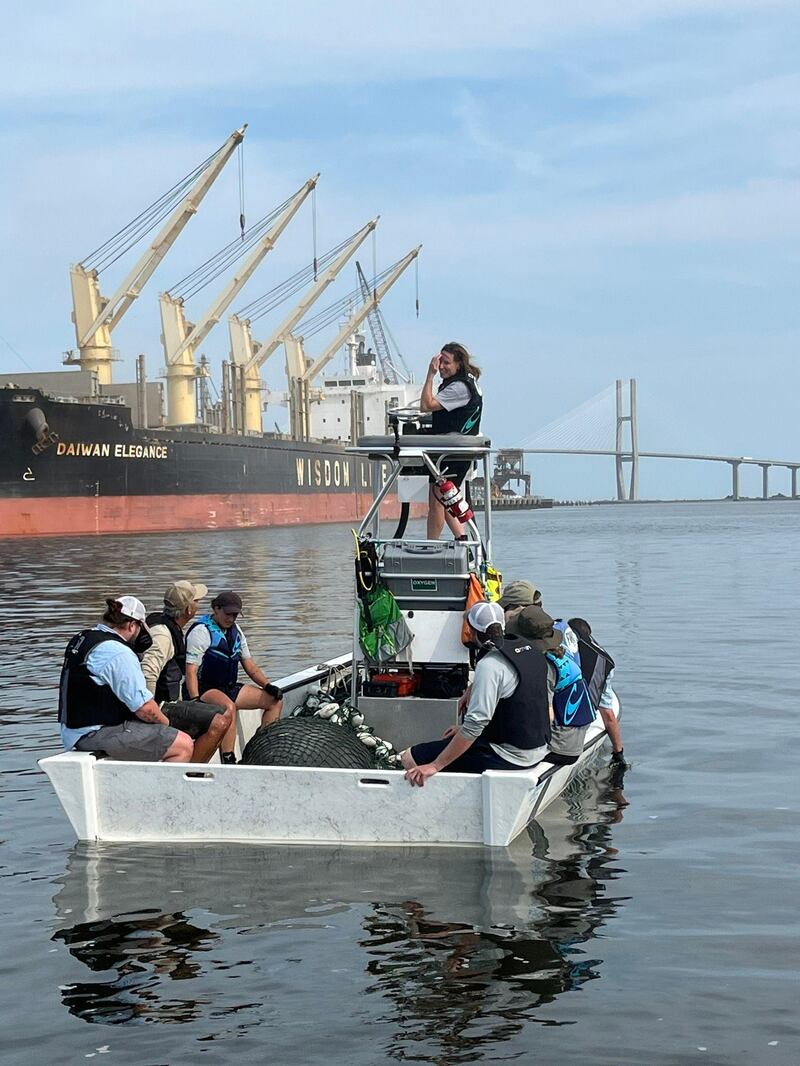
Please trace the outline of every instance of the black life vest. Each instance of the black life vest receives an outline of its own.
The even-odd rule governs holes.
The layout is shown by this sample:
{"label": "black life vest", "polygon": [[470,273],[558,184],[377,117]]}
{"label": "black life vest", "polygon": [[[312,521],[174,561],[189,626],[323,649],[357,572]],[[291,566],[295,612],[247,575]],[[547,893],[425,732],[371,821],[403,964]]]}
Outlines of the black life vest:
{"label": "black life vest", "polygon": [[466,385],[470,393],[470,398],[467,404],[450,411],[443,409],[432,411],[431,430],[433,434],[459,433],[460,434],[475,435],[479,433],[483,402],[474,377],[463,370],[453,376],[444,379],[437,390],[438,395],[454,383],[460,382]]}
{"label": "black life vest", "polygon": [[154,696],[158,702],[179,700],[181,693],[181,683],[185,674],[186,660],[186,646],[184,632],[172,616],[163,612],[154,612],[147,616],[147,624],[150,628],[155,625],[164,625],[170,633],[173,644],[173,657],[166,663],[157,680]]}
{"label": "black life vest", "polygon": [[186,635],[187,638],[195,627],[203,625],[208,629],[211,639],[210,647],[206,651],[198,668],[199,695],[214,688],[226,691],[237,682],[239,663],[242,659],[240,630],[235,623],[228,630],[223,630],[210,615],[204,615],[197,619],[189,628]]}
{"label": "black life vest", "polygon": [[598,708],[608,677],[615,666],[614,659],[591,639],[578,638],[581,672],[588,688],[589,697],[594,708]]}
{"label": "black life vest", "polygon": [[500,745],[508,745],[524,750],[537,748],[547,743],[550,738],[549,702],[547,685],[548,665],[544,654],[522,638],[506,635],[502,648],[496,649],[513,667],[519,678],[517,687],[510,697],[499,700],[493,716],[481,734],[481,740]]}
{"label": "black life vest", "polygon": [[104,641],[115,640],[129,648],[129,644],[121,637],[113,633],[94,629],[82,631],[70,640],[65,651],[59,686],[59,704],[58,721],[72,730],[94,725],[118,725],[136,717],[122,700],[117,697],[108,685],[97,685],[84,662],[90,651]]}

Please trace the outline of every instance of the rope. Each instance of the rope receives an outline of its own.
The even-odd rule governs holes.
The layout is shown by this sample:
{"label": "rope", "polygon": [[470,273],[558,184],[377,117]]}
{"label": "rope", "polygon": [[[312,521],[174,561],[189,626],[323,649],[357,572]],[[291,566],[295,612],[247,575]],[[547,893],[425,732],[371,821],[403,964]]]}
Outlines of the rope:
{"label": "rope", "polygon": [[89,254],[79,265],[86,270],[95,270],[98,274],[114,263],[162,222],[184,196],[187,190],[208,167],[222,150],[221,147],[211,155],[132,220]]}
{"label": "rope", "polygon": [[[315,264],[312,262],[271,289],[242,307],[236,313],[239,318],[247,318],[252,322],[256,321],[304,288],[312,279],[316,281]],[[324,269],[355,239],[355,233],[316,259],[316,270]]]}
{"label": "rope", "polygon": [[316,202],[316,185],[312,190],[312,229],[313,279],[316,283],[318,276],[317,245],[317,225]]}
{"label": "rope", "polygon": [[258,243],[278,216],[283,212],[294,199],[295,193],[271,212],[245,231],[242,237],[230,242],[206,261],[166,291],[172,297],[187,300],[198,293],[222,274],[234,263],[240,259]]}
{"label": "rope", "polygon": [[[356,303],[364,303],[360,287],[351,291],[316,314],[303,319],[296,329],[305,338],[313,336],[352,308]],[[399,264],[400,259],[374,278],[374,291],[377,292],[377,288]]]}
{"label": "rope", "polygon": [[616,386],[612,384],[602,391],[569,411],[565,414],[543,426],[523,442],[522,448],[535,448],[569,450],[613,450],[615,443],[615,420],[616,416],[615,395]]}
{"label": "rope", "polygon": [[243,153],[244,141],[240,141],[238,148],[238,177],[239,199],[239,220],[241,236],[243,242],[245,238],[245,203],[244,180],[244,166]]}

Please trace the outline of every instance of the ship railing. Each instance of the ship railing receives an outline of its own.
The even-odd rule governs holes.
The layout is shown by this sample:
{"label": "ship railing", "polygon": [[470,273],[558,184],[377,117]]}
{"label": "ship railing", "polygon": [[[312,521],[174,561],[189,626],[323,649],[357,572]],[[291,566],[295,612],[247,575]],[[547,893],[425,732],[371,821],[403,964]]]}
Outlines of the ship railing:
{"label": "ship railing", "polygon": [[[401,502],[407,502],[422,485],[428,486],[429,474],[437,477],[448,459],[481,464],[483,477],[488,480],[490,476],[489,463],[492,442],[486,437],[455,434],[434,435],[423,433],[397,434],[385,436],[365,436],[346,449],[347,453],[367,457],[373,464],[374,497],[371,505],[361,522],[358,531],[359,537],[368,537],[378,544],[406,542],[425,544],[435,543],[425,538],[413,538],[403,534],[386,537],[381,535],[381,505],[397,487]],[[466,523],[467,545],[478,568],[482,569],[491,557],[492,515],[490,502],[483,510],[483,530],[479,527],[474,517]]]}

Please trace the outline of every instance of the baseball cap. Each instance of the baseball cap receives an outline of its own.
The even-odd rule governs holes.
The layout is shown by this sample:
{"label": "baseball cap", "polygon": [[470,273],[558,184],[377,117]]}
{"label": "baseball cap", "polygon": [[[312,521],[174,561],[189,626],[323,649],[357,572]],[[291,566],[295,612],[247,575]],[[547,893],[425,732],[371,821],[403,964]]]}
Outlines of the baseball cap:
{"label": "baseball cap", "polygon": [[194,583],[187,580],[180,580],[169,585],[164,594],[164,601],[167,606],[175,609],[180,612],[184,611],[191,603],[203,599],[208,593],[208,589],[205,584],[198,582]]}
{"label": "baseball cap", "polygon": [[119,604],[119,608],[122,614],[126,617],[140,622],[145,630],[149,633],[150,631],[147,625],[146,620],[147,613],[144,604],[138,598],[128,595],[124,595],[111,602]]}
{"label": "baseball cap", "polygon": [[516,580],[510,582],[505,586],[498,602],[504,610],[512,608],[523,607],[534,604],[541,605],[541,593],[532,582],[524,580]]}
{"label": "baseball cap", "polygon": [[240,596],[233,591],[227,590],[217,594],[212,601],[212,607],[239,613],[242,611],[242,601]]}
{"label": "baseball cap", "polygon": [[470,626],[478,632],[486,632],[491,625],[500,625],[504,630],[505,626],[504,612],[498,603],[481,601],[475,604],[468,610],[466,618]]}

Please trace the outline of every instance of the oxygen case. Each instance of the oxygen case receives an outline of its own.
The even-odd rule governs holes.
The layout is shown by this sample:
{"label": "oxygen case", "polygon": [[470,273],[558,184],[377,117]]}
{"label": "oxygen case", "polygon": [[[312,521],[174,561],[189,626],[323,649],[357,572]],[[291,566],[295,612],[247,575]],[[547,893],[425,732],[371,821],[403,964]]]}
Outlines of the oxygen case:
{"label": "oxygen case", "polygon": [[386,544],[383,555],[381,576],[402,610],[441,610],[464,611],[468,575],[468,548],[464,542],[449,541],[429,544],[410,543]]}

